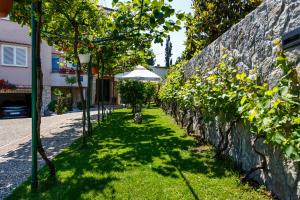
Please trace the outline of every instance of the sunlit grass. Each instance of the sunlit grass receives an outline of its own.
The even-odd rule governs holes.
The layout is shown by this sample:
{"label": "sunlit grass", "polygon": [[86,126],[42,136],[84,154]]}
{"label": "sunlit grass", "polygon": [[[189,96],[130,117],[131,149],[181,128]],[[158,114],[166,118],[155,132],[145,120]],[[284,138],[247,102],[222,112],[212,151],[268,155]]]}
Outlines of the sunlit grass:
{"label": "sunlit grass", "polygon": [[95,128],[93,137],[89,140],[88,145],[85,149],[79,148],[80,139],[55,158],[55,164],[58,171],[56,180],[47,180],[47,169],[42,169],[39,174],[40,184],[39,191],[35,194],[30,194],[30,181],[26,182],[16,190],[8,199],[108,199],[168,199],[172,200],[205,199],[269,199],[249,186],[240,184],[238,175],[233,164],[229,161],[219,161],[214,159],[212,151],[208,150],[200,153],[193,153],[189,151],[198,144],[192,137],[186,136],[184,131],[177,126],[170,117],[164,114],[160,108],[143,109],[144,120],[142,125],[134,125],[130,111],[126,109],[117,111],[105,122]]}

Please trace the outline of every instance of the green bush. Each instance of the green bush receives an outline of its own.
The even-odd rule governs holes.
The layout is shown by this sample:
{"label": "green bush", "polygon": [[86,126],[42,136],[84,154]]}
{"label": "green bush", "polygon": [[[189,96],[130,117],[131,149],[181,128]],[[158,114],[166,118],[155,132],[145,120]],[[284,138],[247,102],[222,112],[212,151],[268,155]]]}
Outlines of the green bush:
{"label": "green bush", "polygon": [[57,101],[56,100],[52,100],[48,105],[49,106],[47,106],[49,111],[54,112],[55,112],[55,106],[57,103]]}
{"label": "green bush", "polygon": [[270,143],[280,148],[286,157],[300,161],[300,86],[299,67],[294,66],[289,63],[283,52],[277,52],[276,67],[282,70],[283,74],[276,86],[271,86],[261,80],[257,75],[256,67],[248,72],[237,72],[236,59],[228,54],[224,54],[221,62],[208,72],[201,75],[192,77],[185,82],[182,75],[182,70],[178,69],[169,74],[166,82],[161,89],[160,93],[160,97],[164,102],[169,103],[175,102],[179,105],[181,109],[188,109],[200,111],[204,121],[209,122],[217,118],[220,126],[217,130],[224,132],[226,127],[234,128],[234,123],[238,121],[244,121],[246,125],[250,127],[253,134],[264,139],[266,143]]}
{"label": "green bush", "polygon": [[157,91],[158,85],[156,83],[150,82],[148,82],[144,84],[145,89],[144,90],[144,94],[145,102],[143,103],[148,104],[149,107],[150,105],[150,104],[154,99],[155,101],[155,99],[157,95]]}
{"label": "green bush", "polygon": [[61,114],[65,113],[69,110],[68,107],[68,100],[71,96],[70,94],[66,94],[60,90],[59,89],[55,89],[54,92],[55,97],[56,95],[56,103],[54,107],[54,109],[57,114]]}
{"label": "green bush", "polygon": [[145,99],[145,85],[144,83],[140,81],[131,80],[127,80],[125,81],[121,81],[118,86],[119,91],[121,96],[122,103],[128,104],[132,107],[133,111],[133,113],[135,113],[138,106],[141,107],[141,106]]}

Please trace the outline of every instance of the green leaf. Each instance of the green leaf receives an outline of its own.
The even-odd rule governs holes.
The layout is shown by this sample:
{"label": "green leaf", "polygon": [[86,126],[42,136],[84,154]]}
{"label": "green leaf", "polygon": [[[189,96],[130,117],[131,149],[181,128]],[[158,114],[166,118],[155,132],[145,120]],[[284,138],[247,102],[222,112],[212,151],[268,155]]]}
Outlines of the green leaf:
{"label": "green leaf", "polygon": [[300,125],[300,116],[297,117],[293,119],[293,124]]}
{"label": "green leaf", "polygon": [[176,16],[179,20],[183,20],[185,17],[185,13],[177,13]]}
{"label": "green leaf", "polygon": [[113,7],[114,6],[118,3],[118,0],[113,0],[112,3]]}
{"label": "green leaf", "polygon": [[238,80],[244,80],[246,77],[246,73],[244,72],[237,74],[236,77]]}
{"label": "green leaf", "polygon": [[243,96],[240,102],[241,106],[242,104],[242,107],[247,99],[247,96]]}
{"label": "green leaf", "polygon": [[257,113],[256,108],[253,108],[253,109],[249,111],[249,121],[252,122],[253,120],[257,115]]}
{"label": "green leaf", "polygon": [[271,140],[276,143],[279,144],[281,144],[286,140],[284,136],[278,133],[276,133],[272,136]]}
{"label": "green leaf", "polygon": [[286,155],[289,157],[291,157],[292,154],[297,154],[297,152],[295,148],[291,145],[289,145],[285,150]]}

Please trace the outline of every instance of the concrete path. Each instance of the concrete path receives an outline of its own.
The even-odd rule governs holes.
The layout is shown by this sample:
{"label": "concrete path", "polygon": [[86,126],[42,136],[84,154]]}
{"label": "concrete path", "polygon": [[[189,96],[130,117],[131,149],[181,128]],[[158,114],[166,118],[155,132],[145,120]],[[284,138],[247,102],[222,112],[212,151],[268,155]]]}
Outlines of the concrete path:
{"label": "concrete path", "polygon": [[[31,118],[26,118],[24,119],[16,119],[0,120],[0,200],[1,200],[11,193],[15,188],[27,179],[27,177],[31,175]],[[82,131],[81,121],[82,115],[81,111],[67,114],[45,117],[42,118],[41,131],[42,141],[48,156],[52,157],[68,146],[81,135]],[[91,111],[91,116],[94,121],[97,115],[97,111]],[[39,157],[39,168],[43,165],[43,161]]]}

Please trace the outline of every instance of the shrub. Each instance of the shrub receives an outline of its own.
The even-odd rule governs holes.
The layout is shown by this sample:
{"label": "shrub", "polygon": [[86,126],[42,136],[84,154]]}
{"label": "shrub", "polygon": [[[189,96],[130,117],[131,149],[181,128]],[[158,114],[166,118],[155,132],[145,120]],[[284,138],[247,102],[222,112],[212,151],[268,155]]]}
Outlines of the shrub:
{"label": "shrub", "polygon": [[[218,128],[220,133],[231,129],[225,130],[228,125],[231,125],[237,121],[244,120],[245,123],[249,125],[253,134],[264,139],[266,143],[270,143],[280,148],[286,157],[300,161],[300,92],[300,83],[299,68],[292,66],[282,52],[277,52],[276,67],[280,68],[284,75],[279,81],[276,86],[272,86],[258,79],[256,69],[251,70],[248,72],[238,72],[236,69],[236,63],[234,58],[227,54],[223,55],[222,62],[215,66],[211,71],[201,75],[192,77],[184,83],[182,74],[182,70],[178,69],[169,74],[166,84],[162,88],[160,92],[160,97],[164,102],[168,103],[177,102],[181,109],[194,109],[199,110],[205,122],[214,121],[217,117],[222,127]],[[235,126],[228,126],[232,128]]]}
{"label": "shrub", "polygon": [[148,82],[143,85],[145,85],[144,96],[145,100],[145,104],[148,104],[149,107],[152,100],[153,101],[157,95],[157,84],[150,82]]}
{"label": "shrub", "polygon": [[145,97],[145,86],[143,82],[132,80],[127,80],[125,81],[121,81],[118,86],[118,87],[121,97],[122,102],[126,104],[130,104],[133,110],[133,113],[137,112],[136,111],[137,106],[141,106],[144,101]]}
{"label": "shrub", "polygon": [[68,110],[68,100],[71,96],[70,94],[66,94],[60,90],[59,89],[55,89],[54,92],[55,97],[56,95],[56,100],[55,109],[54,109],[57,114],[62,114],[67,112]]}
{"label": "shrub", "polygon": [[47,106],[49,111],[55,112],[55,107],[57,103],[57,101],[56,100],[52,100],[48,105],[49,106]]}

